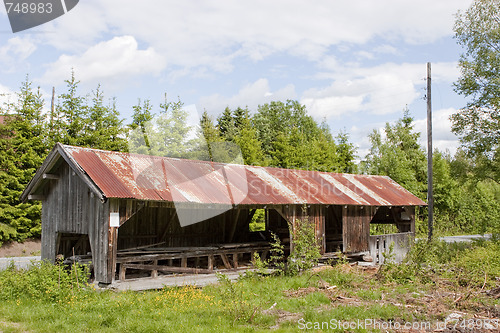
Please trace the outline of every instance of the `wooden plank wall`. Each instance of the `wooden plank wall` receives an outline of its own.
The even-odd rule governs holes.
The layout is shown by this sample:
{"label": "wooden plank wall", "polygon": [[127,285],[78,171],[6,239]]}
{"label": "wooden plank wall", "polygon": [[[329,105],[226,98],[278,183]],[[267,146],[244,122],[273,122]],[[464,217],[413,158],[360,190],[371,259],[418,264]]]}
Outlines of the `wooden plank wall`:
{"label": "wooden plank wall", "polygon": [[295,231],[297,227],[297,223],[312,223],[314,226],[315,237],[320,248],[320,253],[325,253],[326,248],[325,237],[325,209],[324,205],[284,205],[276,208],[276,211],[287,221],[289,226],[291,226],[290,235],[290,251],[293,251],[293,242]]}
{"label": "wooden plank wall", "polygon": [[334,205],[329,205],[325,210],[325,248],[325,252],[333,253],[332,252],[342,251],[343,234],[342,225],[342,206]]}
{"label": "wooden plank wall", "polygon": [[369,249],[370,223],[376,211],[375,207],[369,206],[344,206],[342,209],[343,244],[343,253],[352,253],[368,251]]}
{"label": "wooden plank wall", "polygon": [[[154,244],[163,242],[162,247],[205,246],[209,244],[216,244],[247,241],[249,235],[248,222],[249,209],[241,209],[238,214],[238,210],[234,209],[204,221],[183,227],[181,227],[175,208],[160,205],[150,206],[146,204],[144,207],[139,210],[126,222],[120,226],[118,234],[118,250]],[[189,210],[193,219],[202,218],[203,214],[202,208]],[[127,201],[121,201],[120,208],[124,207]]]}
{"label": "wooden plank wall", "polygon": [[58,175],[60,179],[53,179],[49,180],[43,191],[44,199],[42,203],[42,258],[53,262],[57,253],[57,237],[58,233],[74,234],[89,234],[92,226],[103,218],[103,205],[99,199],[91,192],[86,184],[80,179],[66,163],[59,165],[59,169],[53,173]]}

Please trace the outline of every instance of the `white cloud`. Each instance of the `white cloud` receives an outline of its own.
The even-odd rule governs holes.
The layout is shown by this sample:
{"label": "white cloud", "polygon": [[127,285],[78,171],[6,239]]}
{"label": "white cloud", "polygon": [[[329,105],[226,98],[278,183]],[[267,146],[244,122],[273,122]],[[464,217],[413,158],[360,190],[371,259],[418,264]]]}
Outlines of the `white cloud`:
{"label": "white cloud", "polygon": [[[100,3],[102,1],[79,1],[78,5],[66,14],[35,29],[44,33],[40,33],[34,36],[39,38],[44,45],[50,45],[61,51],[66,52],[78,53],[83,52],[102,39],[105,34],[110,30],[106,16]],[[121,10],[118,6],[115,10]]]}
{"label": "white cloud", "polygon": [[374,52],[380,54],[390,54],[397,55],[401,52],[398,51],[398,49],[391,45],[385,44],[378,46],[373,49]]}
{"label": "white cloud", "polygon": [[22,69],[26,71],[26,67],[24,64],[25,60],[35,51],[37,47],[33,41],[30,37],[13,37],[8,40],[6,44],[0,47],[0,62],[3,72],[13,72],[20,69],[18,68],[23,64]]}
{"label": "white cloud", "polygon": [[[383,115],[399,112],[425,94],[421,88],[425,86],[426,64],[413,64],[405,63],[401,64],[387,63],[375,67],[339,66],[330,72],[319,74],[318,78],[331,79],[332,83],[328,87],[318,88],[312,88],[304,92],[302,101],[314,117],[338,117],[347,113],[364,111],[370,114]],[[434,79],[439,82],[451,82],[457,79],[459,74],[455,63],[438,63],[433,65]]]}
{"label": "white cloud", "polygon": [[[170,64],[190,68],[200,66],[222,71],[230,71],[235,58],[242,57],[257,61],[277,53],[285,53],[311,61],[321,61],[331,47],[346,43],[359,45],[375,38],[381,39],[388,44],[395,42],[420,43],[429,43],[450,35],[457,10],[468,8],[471,0],[453,0],[412,2],[396,0],[359,0],[317,1],[313,4],[304,0],[247,1],[209,0],[203,2],[151,0],[145,3],[129,0],[109,0],[105,1],[89,0],[81,3],[70,12],[51,24],[56,33],[45,37],[46,42],[63,50],[73,49],[77,47],[81,50],[84,43],[88,49],[97,39],[108,33],[133,36],[166,56]],[[385,52],[395,53],[390,48],[386,47]]]}
{"label": "white cloud", "polygon": [[[450,116],[458,110],[451,108],[446,108],[433,111],[432,128],[433,149],[437,149],[443,152],[448,149],[453,156],[460,145],[458,138],[451,131],[451,125]],[[420,144],[427,149],[427,119],[417,119],[415,122],[415,130],[421,133],[420,140]]]}
{"label": "white cloud", "polygon": [[220,114],[228,105],[230,108],[243,107],[248,106],[251,111],[256,110],[258,105],[277,100],[295,99],[296,95],[295,89],[293,85],[288,85],[276,91],[271,91],[269,83],[267,79],[262,78],[254,82],[246,85],[238,91],[238,93],[233,96],[223,96],[219,94],[215,94],[210,96],[201,98],[198,106],[202,109],[206,109],[209,113],[216,114]]}
{"label": "white cloud", "polygon": [[15,92],[8,87],[1,84],[0,85],[0,108],[4,107],[5,104],[9,103],[13,103],[17,101],[17,96]]}
{"label": "white cloud", "polygon": [[[451,123],[449,119],[450,115],[457,111],[455,108],[438,109],[433,112],[433,149],[437,149],[442,152],[449,150],[453,156],[460,145],[458,138],[451,132]],[[385,138],[385,122],[374,122],[369,124],[364,124],[360,126],[354,125],[349,129],[350,139],[358,148],[358,155],[362,161],[369,152],[371,145],[368,135],[372,133],[374,130],[379,132]],[[427,148],[427,118],[414,119],[414,131],[420,133],[419,143],[425,151]],[[388,121],[392,126],[398,120]]]}
{"label": "white cloud", "polygon": [[122,84],[123,80],[135,76],[146,74],[158,74],[166,65],[165,59],[152,48],[141,50],[138,48],[138,44],[134,37],[130,36],[121,36],[98,44],[90,48],[81,55],[61,55],[57,61],[49,65],[47,70],[41,79],[42,82],[51,83],[57,83],[61,82],[68,77],[73,69],[78,80],[88,83],[101,83],[105,82],[112,85]]}
{"label": "white cloud", "polygon": [[305,105],[310,114],[314,117],[318,119],[324,118],[328,119],[333,116],[337,117],[347,113],[353,112],[357,112],[361,109],[364,97],[365,96],[361,95],[357,96],[331,96],[316,98],[302,98],[301,103]]}

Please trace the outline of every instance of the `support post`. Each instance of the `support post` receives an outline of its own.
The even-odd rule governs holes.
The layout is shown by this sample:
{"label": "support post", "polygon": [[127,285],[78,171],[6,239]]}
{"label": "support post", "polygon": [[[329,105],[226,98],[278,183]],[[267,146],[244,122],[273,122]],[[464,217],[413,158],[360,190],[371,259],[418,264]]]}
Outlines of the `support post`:
{"label": "support post", "polygon": [[433,159],[432,136],[432,114],[431,91],[431,64],[429,61],[427,64],[427,149],[428,157],[427,155],[428,169],[428,189],[427,193],[428,205],[428,241],[432,241],[433,231],[433,208],[434,204],[433,195]]}
{"label": "support post", "polygon": [[[111,226],[111,222],[110,220],[108,227],[108,242],[107,265],[107,270],[108,278],[111,282],[115,279],[116,267],[117,244],[118,240],[118,226]],[[110,219],[111,220],[111,213],[119,213],[119,199],[110,199],[109,205]]]}

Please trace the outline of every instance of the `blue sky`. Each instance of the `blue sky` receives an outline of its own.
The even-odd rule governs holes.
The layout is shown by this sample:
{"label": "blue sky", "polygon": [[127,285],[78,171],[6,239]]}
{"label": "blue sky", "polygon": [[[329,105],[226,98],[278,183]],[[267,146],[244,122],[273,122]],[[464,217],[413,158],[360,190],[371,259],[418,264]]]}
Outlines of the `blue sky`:
{"label": "blue sky", "polygon": [[362,159],[369,149],[368,134],[401,117],[403,110],[407,105],[416,120],[416,129],[425,132],[426,103],[423,99],[425,92],[426,63],[431,61],[433,76],[434,146],[442,150],[449,149],[453,153],[458,146],[458,140],[450,131],[449,115],[466,104],[465,99],[453,92],[452,84],[458,77],[457,62],[461,51],[453,38],[453,25],[457,11],[467,9],[472,2],[461,0],[422,1],[388,0],[292,1],[288,0],[246,1],[213,0],[209,1],[178,1],[82,0],[73,10],[51,22],[16,34],[11,32],[4,6],[0,6],[0,95],[0,101],[11,100],[26,75],[48,95],[54,85],[57,94],[63,93],[72,68],[81,82],[81,94],[89,93],[99,82],[107,98],[116,97],[121,117],[129,118],[138,99],[149,99],[157,106],[167,93],[170,99],[180,98],[191,113],[192,123],[205,110],[216,116],[227,107],[247,106],[254,112],[258,105],[275,100],[295,99],[306,105],[311,115],[319,121],[326,119],[334,134],[347,130]]}

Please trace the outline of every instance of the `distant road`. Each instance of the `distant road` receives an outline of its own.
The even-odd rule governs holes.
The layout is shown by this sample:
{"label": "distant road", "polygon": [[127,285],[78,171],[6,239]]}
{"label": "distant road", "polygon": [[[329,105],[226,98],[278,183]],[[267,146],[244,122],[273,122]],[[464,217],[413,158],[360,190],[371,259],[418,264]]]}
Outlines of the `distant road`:
{"label": "distant road", "polygon": [[40,261],[42,257],[38,256],[28,256],[26,257],[16,257],[4,258],[0,258],[0,270],[4,270],[8,268],[11,262],[14,262],[15,266],[23,269],[28,268],[32,261],[33,262]]}
{"label": "distant road", "polygon": [[486,240],[490,239],[492,235],[490,234],[487,234],[483,235],[470,235],[454,236],[450,236],[440,237],[439,239],[444,241],[448,243],[459,242],[470,242],[474,240],[484,239]]}

